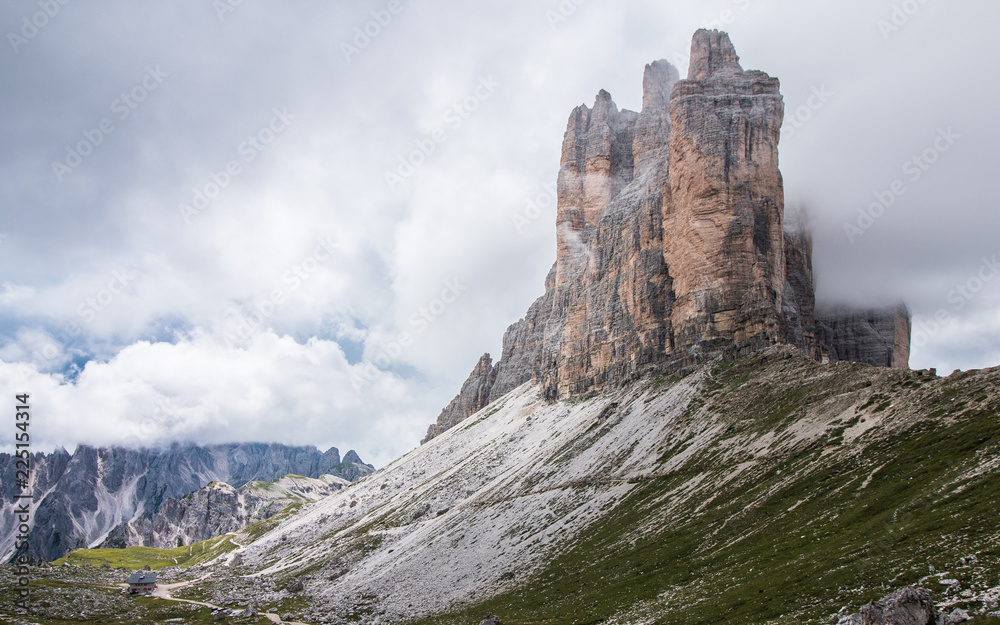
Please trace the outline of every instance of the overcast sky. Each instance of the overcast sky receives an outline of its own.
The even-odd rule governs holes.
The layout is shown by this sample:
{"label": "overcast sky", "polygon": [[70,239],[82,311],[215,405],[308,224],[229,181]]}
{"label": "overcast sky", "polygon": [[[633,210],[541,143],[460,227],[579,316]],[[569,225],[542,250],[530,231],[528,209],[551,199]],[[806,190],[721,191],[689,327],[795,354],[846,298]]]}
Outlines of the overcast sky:
{"label": "overcast sky", "polygon": [[[91,444],[155,445],[177,439],[201,443],[256,440],[357,449],[364,459],[382,465],[414,446],[484,351],[499,356],[502,333],[543,290],[543,279],[555,256],[554,203],[549,201],[570,110],[607,88],[620,108],[639,109],[644,64],[665,57],[686,74],[691,33],[702,26],[727,29],[746,67],[779,77],[787,109],[780,154],[788,203],[806,206],[816,236],[815,268],[821,300],[867,304],[905,300],[915,317],[913,368],[961,369],[1000,365],[1000,279],[996,168],[1000,4],[991,1],[587,0],[273,2],[224,0],[67,2],[36,0],[0,4],[0,380],[11,407],[15,391],[32,393],[34,449]],[[539,218],[522,221],[529,198],[545,205]],[[13,421],[0,431],[3,448],[11,448]]]}

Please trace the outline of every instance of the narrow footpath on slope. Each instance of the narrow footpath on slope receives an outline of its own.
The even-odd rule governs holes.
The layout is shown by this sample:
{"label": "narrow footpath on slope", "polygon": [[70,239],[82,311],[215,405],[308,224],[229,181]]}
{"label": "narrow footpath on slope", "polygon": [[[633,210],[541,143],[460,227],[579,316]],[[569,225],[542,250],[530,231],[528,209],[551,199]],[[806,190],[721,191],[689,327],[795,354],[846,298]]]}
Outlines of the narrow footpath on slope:
{"label": "narrow footpath on slope", "polygon": [[[180,602],[198,605],[212,609],[224,609],[221,607],[210,603],[193,600],[182,599],[173,597],[170,591],[175,590],[206,579],[213,574],[210,572],[199,578],[171,584],[157,585],[150,595],[153,597],[170,601]],[[266,612],[261,612],[261,614],[273,623],[288,625],[309,625],[305,623],[290,621],[283,621],[278,614]]]}

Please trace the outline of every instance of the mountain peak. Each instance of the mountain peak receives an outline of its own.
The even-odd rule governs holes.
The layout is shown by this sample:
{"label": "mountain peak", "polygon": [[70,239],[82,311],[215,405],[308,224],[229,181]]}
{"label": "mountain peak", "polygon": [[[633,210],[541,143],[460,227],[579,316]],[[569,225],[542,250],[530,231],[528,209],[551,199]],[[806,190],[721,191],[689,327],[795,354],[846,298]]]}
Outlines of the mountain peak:
{"label": "mountain peak", "polygon": [[556,261],[545,283],[545,292],[504,335],[502,357],[494,364],[487,355],[481,358],[458,395],[429,428],[425,443],[525,382],[538,385],[545,399],[578,398],[626,384],[646,374],[684,371],[724,353],[744,353],[777,344],[792,345],[814,360],[856,360],[875,365],[906,368],[909,350],[909,319],[905,310],[840,311],[817,321],[812,268],[812,237],[800,227],[785,233],[783,180],[778,165],[778,147],[785,108],[778,80],[760,71],[744,72],[727,33],[701,29],[693,37],[689,78],[682,81],[673,65],[660,59],[644,67],[642,112],[618,110],[607,90],[599,90],[593,110],[581,105],[571,112],[563,141],[557,185]]}
{"label": "mountain peak", "polygon": [[738,55],[727,33],[717,30],[700,29],[693,35],[690,56],[688,80],[706,80],[721,76],[731,76],[743,72]]}
{"label": "mountain peak", "polygon": [[642,111],[652,108],[661,108],[666,112],[669,102],[670,94],[674,84],[680,79],[678,70],[668,61],[661,59],[646,65],[644,69],[643,80],[643,88]]}

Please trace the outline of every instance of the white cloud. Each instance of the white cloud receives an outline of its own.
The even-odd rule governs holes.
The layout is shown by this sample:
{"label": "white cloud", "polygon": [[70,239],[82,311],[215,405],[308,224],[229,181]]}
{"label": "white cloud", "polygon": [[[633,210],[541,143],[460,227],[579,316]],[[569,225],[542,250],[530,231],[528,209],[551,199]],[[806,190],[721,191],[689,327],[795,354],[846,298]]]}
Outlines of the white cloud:
{"label": "white cloud", "polygon": [[15,337],[0,346],[0,360],[28,364],[42,371],[56,371],[66,366],[70,359],[70,355],[66,351],[64,346],[47,333],[36,328],[20,328]]}
{"label": "white cloud", "polygon": [[[31,393],[33,410],[32,433],[37,449],[73,442],[102,445],[155,446],[171,439],[206,444],[243,440],[274,441],[297,445],[312,444],[324,449],[330,445],[367,451],[366,460],[386,463],[407,448],[403,441],[414,441],[424,426],[416,417],[412,390],[391,374],[379,374],[363,396],[351,383],[358,369],[349,365],[336,342],[314,339],[302,344],[269,331],[255,334],[245,347],[231,347],[203,333],[171,343],[138,342],[128,346],[107,362],[89,362],[73,384],[56,375],[40,373],[37,366],[0,361],[0,384],[10,391]],[[395,433],[396,440],[384,440],[385,432]]]}
{"label": "white cloud", "polygon": [[[994,256],[998,222],[990,171],[998,131],[991,110],[1000,55],[990,30],[1000,6],[986,1],[927,5],[886,42],[875,25],[894,3],[853,0],[830,7],[790,1],[586,2],[553,26],[545,14],[560,3],[519,0],[491,6],[457,2],[409,3],[359,55],[346,60],[340,47],[382,2],[242,6],[221,22],[210,6],[195,1],[144,6],[122,1],[102,16],[72,5],[17,54],[0,56],[0,90],[8,95],[0,125],[0,187],[4,237],[0,250],[0,355],[8,376],[41,368],[30,376],[54,426],[47,435],[50,444],[126,440],[302,438],[388,459],[416,442],[484,350],[498,355],[503,330],[538,296],[555,251],[554,210],[517,231],[510,217],[556,179],[567,114],[605,87],[621,108],[639,108],[643,65],[655,59],[684,60],[693,30],[717,19],[729,30],[745,65],[779,76],[789,111],[803,104],[814,87],[825,86],[835,94],[781,148],[788,198],[807,203],[816,232],[816,273],[822,298],[865,302],[905,298],[918,319],[932,316],[983,255]],[[965,134],[960,144],[858,242],[849,245],[841,228],[944,125]],[[918,357],[922,366],[979,366],[997,357],[988,340],[1000,331],[984,297],[955,315],[961,338],[943,332]],[[50,163],[110,111],[110,103],[157,64],[170,75],[60,184]],[[448,136],[395,191],[386,186],[383,174],[442,125]],[[241,169],[189,224],[177,211],[232,161]],[[374,361],[389,353],[374,381],[355,392],[343,351]],[[444,116],[491,75],[500,85],[455,127]],[[262,133],[282,107],[295,118],[250,160],[240,143]],[[424,326],[419,320],[454,278],[466,287]],[[0,33],[13,28],[34,2],[0,4]],[[95,358],[73,383],[61,380],[57,370],[84,352]],[[278,405],[295,427],[269,425]],[[328,259],[316,257],[317,241],[334,240]],[[129,434],[139,414],[153,429]],[[412,341],[396,348],[404,331]]]}

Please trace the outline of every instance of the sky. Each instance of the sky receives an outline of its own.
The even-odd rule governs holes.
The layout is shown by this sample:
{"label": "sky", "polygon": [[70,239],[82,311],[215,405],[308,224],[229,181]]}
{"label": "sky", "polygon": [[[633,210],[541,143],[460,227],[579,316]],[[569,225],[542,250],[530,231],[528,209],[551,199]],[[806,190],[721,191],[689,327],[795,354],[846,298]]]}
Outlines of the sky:
{"label": "sky", "polygon": [[[14,0],[0,4],[0,315],[0,386],[12,411],[15,393],[30,392],[32,448],[257,441],[353,448],[379,467],[413,448],[484,352],[499,356],[503,331],[539,296],[555,254],[554,186],[568,114],[606,88],[621,108],[640,109],[643,65],[663,57],[686,73],[691,34],[702,26],[729,31],[744,66],[779,77],[787,109],[780,150],[787,205],[803,206],[813,230],[818,298],[823,302],[873,306],[905,301],[914,317],[912,367],[949,371],[1000,365],[1000,220],[995,191],[1000,45],[993,32],[1000,6],[990,1],[582,0],[274,2],[227,0],[116,1]],[[0,430],[0,445],[13,448],[14,420]]]}

